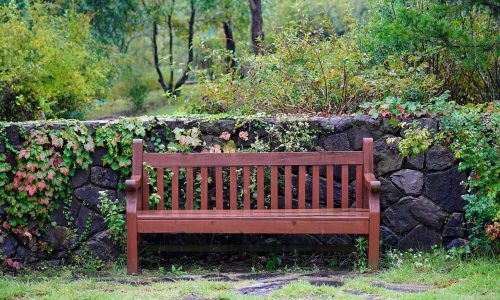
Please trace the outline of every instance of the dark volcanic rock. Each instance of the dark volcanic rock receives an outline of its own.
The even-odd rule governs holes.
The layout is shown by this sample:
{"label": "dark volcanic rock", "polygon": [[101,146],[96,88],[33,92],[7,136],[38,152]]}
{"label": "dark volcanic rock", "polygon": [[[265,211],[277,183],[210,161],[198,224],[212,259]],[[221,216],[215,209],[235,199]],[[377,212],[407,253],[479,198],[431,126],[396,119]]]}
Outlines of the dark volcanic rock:
{"label": "dark volcanic rock", "polygon": [[86,185],[76,189],[74,192],[75,197],[79,200],[88,205],[94,209],[97,210],[100,203],[99,198],[100,194],[98,193],[101,191],[106,191],[108,198],[113,200],[116,199],[116,192],[111,190],[107,190],[93,185]]}
{"label": "dark volcanic rock", "polygon": [[106,228],[103,218],[99,215],[91,211],[87,207],[82,206],[79,211],[78,216],[76,220],[76,224],[77,232],[80,235],[86,232],[90,235],[94,235],[94,234],[103,230]]}
{"label": "dark volcanic rock", "polygon": [[338,234],[334,235],[321,235],[318,237],[324,244],[331,245],[352,245],[353,243],[352,238],[350,235],[346,234]]}
{"label": "dark volcanic rock", "polygon": [[363,138],[368,137],[375,138],[375,136],[373,132],[367,130],[361,129],[357,127],[353,127],[347,132],[348,136],[349,142],[353,150],[358,150],[362,149]]}
{"label": "dark volcanic rock", "polygon": [[16,125],[12,124],[6,128],[5,132],[8,140],[12,145],[16,146],[21,144],[21,140],[19,132],[19,127]]}
{"label": "dark volcanic rock", "polygon": [[[328,187],[327,180],[324,178],[320,177],[319,186],[319,194],[320,204],[322,207],[326,206],[327,198],[327,185]],[[306,183],[305,196],[306,203],[312,204],[312,176],[306,175],[305,185]],[[341,183],[337,182],[334,182],[334,204],[337,208],[341,206],[341,194],[342,190]],[[355,193],[354,189],[348,189],[348,195],[349,203],[351,203],[355,197]]]}
{"label": "dark volcanic rock", "polygon": [[437,145],[432,147],[427,151],[426,156],[426,166],[428,170],[443,170],[452,166],[454,162],[454,156],[452,152],[448,148],[444,146]]}
{"label": "dark volcanic rock", "polygon": [[61,226],[57,226],[47,225],[45,228],[47,235],[46,240],[52,248],[54,252],[60,252],[67,251],[69,244],[69,237],[70,231],[67,227]]}
{"label": "dark volcanic rock", "polygon": [[408,169],[404,169],[395,173],[390,176],[392,182],[406,194],[414,196],[421,194],[423,185],[423,173],[419,171]]}
{"label": "dark volcanic rock", "polygon": [[113,260],[117,258],[120,253],[120,247],[113,244],[113,235],[108,231],[100,232],[87,241],[85,245],[82,248],[88,251],[91,255],[93,257],[104,260]]}
{"label": "dark volcanic rock", "polygon": [[374,154],[375,170],[376,176],[383,175],[401,168],[403,161],[403,157],[399,153],[395,145],[395,144],[388,145],[386,139],[394,136],[385,136],[375,141],[374,146]]}
{"label": "dark volcanic rock", "polygon": [[462,238],[456,238],[446,245],[445,250],[447,250],[447,251],[453,248],[459,248],[463,246],[468,244],[470,242]]}
{"label": "dark volcanic rock", "polygon": [[348,117],[334,117],[329,119],[328,120],[328,125],[334,128],[334,132],[342,132],[353,127],[352,119]]}
{"label": "dark volcanic rock", "polygon": [[424,185],[423,194],[439,205],[448,212],[455,211],[462,211],[466,201],[461,198],[464,193],[464,189],[459,182],[465,181],[466,177],[465,173],[459,173],[457,165],[450,169],[445,171],[427,174],[424,180]]}
{"label": "dark volcanic rock", "polygon": [[390,119],[388,118],[383,118],[382,121],[382,128],[384,133],[387,133],[392,135],[397,134],[400,129],[399,125],[395,127],[390,124]]}
{"label": "dark volcanic rock", "polygon": [[399,201],[404,195],[391,181],[384,178],[380,178],[381,186],[380,199],[381,209],[385,209],[391,205]]}
{"label": "dark volcanic rock", "polygon": [[442,233],[443,237],[463,237],[465,234],[464,218],[464,214],[462,213],[452,213],[449,218],[447,223],[444,228]]}
{"label": "dark volcanic rock", "polygon": [[351,150],[348,137],[346,133],[339,133],[337,134],[333,134],[326,137],[323,143],[324,147],[325,150],[330,151],[347,151]]}
{"label": "dark volcanic rock", "polygon": [[216,120],[218,121],[210,122],[202,122],[200,125],[201,131],[204,132],[214,134],[219,134],[223,132],[227,132],[231,133],[235,130],[235,126],[236,122],[233,120]]}
{"label": "dark volcanic rock", "polygon": [[0,247],[1,251],[0,254],[1,254],[6,257],[12,256],[16,251],[17,246],[18,246],[17,242],[14,237],[7,233],[2,230],[0,230]]}
{"label": "dark volcanic rock", "polygon": [[87,183],[90,174],[90,170],[88,168],[87,170],[77,169],[74,174],[70,181],[70,184],[72,188],[76,188],[81,186]]}
{"label": "dark volcanic rock", "polygon": [[106,155],[107,151],[107,149],[103,147],[96,147],[94,151],[94,152],[91,153],[92,163],[93,165],[102,166],[103,166],[102,158]]}
{"label": "dark volcanic rock", "polygon": [[389,246],[396,246],[399,241],[400,240],[398,236],[391,230],[387,227],[385,226],[381,226],[380,229],[381,239],[382,245]]}
{"label": "dark volcanic rock", "polygon": [[401,250],[408,250],[410,249],[422,251],[426,250],[430,250],[433,246],[442,244],[442,240],[441,236],[438,232],[423,225],[418,225],[412,230],[404,237],[400,241],[398,247]]}
{"label": "dark volcanic rock", "polygon": [[417,169],[419,170],[423,169],[425,158],[424,154],[419,154],[419,155],[407,157],[405,160],[405,163],[406,167],[413,169]]}
{"label": "dark volcanic rock", "polygon": [[404,197],[397,203],[389,207],[382,215],[382,219],[383,223],[392,229],[393,231],[401,233],[409,230],[416,226],[418,222],[411,213],[410,208],[413,202],[418,200],[413,197]]}
{"label": "dark volcanic rock", "polygon": [[119,176],[118,172],[115,171],[109,168],[106,168],[95,166],[91,168],[91,182],[96,185],[108,188],[116,188],[118,183]]}
{"label": "dark volcanic rock", "polygon": [[447,216],[447,214],[440,207],[430,200],[424,196],[420,196],[413,201],[410,206],[410,210],[413,216],[421,223],[432,228],[437,229],[441,228]]}

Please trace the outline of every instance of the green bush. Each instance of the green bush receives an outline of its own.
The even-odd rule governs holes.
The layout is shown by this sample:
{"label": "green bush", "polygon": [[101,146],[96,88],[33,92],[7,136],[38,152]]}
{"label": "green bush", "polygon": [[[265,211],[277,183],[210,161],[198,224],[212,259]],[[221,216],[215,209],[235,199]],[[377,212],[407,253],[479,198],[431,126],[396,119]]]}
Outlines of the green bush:
{"label": "green bush", "polygon": [[449,90],[452,98],[460,104],[469,103],[481,103],[499,99],[500,87],[499,82],[500,70],[498,45],[500,40],[500,19],[498,15],[498,4],[486,3],[490,1],[452,1],[430,0],[417,1],[403,0],[373,0],[370,10],[369,19],[358,28],[357,32],[354,36],[360,48],[369,55],[371,65],[381,65],[388,57],[393,56],[402,61],[416,57],[421,64],[425,64],[425,73],[436,78],[443,83],[443,88],[439,91]]}
{"label": "green bush", "polygon": [[144,103],[147,93],[148,90],[146,85],[139,83],[130,83],[133,85],[131,85],[129,94],[131,98],[131,100],[133,104],[133,109],[135,112],[139,112],[143,110],[144,108]]}
{"label": "green bush", "polygon": [[262,56],[250,56],[241,61],[239,70],[234,73],[223,74],[213,79],[212,74],[203,77],[200,87],[202,100],[191,104],[191,112],[219,113],[229,111],[238,111],[244,113],[266,112],[271,113],[325,113],[330,114],[351,112],[367,99],[382,98],[390,95],[408,100],[427,101],[443,87],[436,77],[426,73],[427,64],[415,57],[404,60],[389,56],[382,64],[368,67],[369,57],[359,49],[353,40],[335,36],[327,37],[322,32],[305,30],[302,25],[285,28],[276,37],[272,53]]}
{"label": "green bush", "polygon": [[13,5],[0,7],[0,77],[0,120],[16,121],[43,118],[54,118],[68,116],[76,111],[82,110],[105,91],[110,71],[99,45],[91,35],[91,29],[88,17],[68,10],[65,15],[53,13],[58,7],[35,4],[27,8],[23,13]]}

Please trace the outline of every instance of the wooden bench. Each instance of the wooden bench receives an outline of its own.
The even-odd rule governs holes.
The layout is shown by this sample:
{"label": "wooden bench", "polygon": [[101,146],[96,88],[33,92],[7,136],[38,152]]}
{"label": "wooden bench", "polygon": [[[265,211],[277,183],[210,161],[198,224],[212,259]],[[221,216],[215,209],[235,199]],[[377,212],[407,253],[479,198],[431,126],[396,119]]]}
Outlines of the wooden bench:
{"label": "wooden bench", "polygon": [[[373,174],[373,140],[366,137],[363,141],[363,151],[290,153],[286,152],[262,153],[208,153],[174,154],[143,153],[143,140],[133,140],[132,178],[126,181],[127,195],[126,217],[127,225],[127,269],[129,274],[138,272],[138,246],[140,234],[153,233],[293,234],[368,234],[368,263],[371,268],[378,268],[379,260],[380,211],[379,206],[380,183]],[[158,206],[151,210],[149,206],[150,185],[146,166],[156,167],[156,191],[160,196]],[[172,209],[166,210],[164,197],[165,173],[170,168],[171,181],[168,206]],[[335,168],[340,169],[341,198],[334,200],[334,186]],[[326,201],[320,202],[320,170],[326,172]],[[355,179],[355,198],[349,204],[349,172]],[[310,183],[308,190],[313,192],[306,197],[306,182]],[[284,186],[279,187],[279,176],[284,182]],[[179,180],[179,174],[185,175],[185,180]],[[224,191],[224,181],[230,182]],[[229,175],[229,179],[224,180],[224,173]],[[257,178],[252,187],[251,178]],[[215,191],[208,189],[215,184]],[[200,188],[194,189],[195,183]]]}

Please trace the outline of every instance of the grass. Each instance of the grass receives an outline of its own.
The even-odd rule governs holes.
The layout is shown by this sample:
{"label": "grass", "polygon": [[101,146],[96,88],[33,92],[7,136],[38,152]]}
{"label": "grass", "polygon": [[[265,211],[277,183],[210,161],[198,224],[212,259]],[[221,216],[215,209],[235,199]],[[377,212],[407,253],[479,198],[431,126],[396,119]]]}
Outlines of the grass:
{"label": "grass", "polygon": [[175,101],[171,104],[167,104],[166,99],[162,90],[154,90],[149,92],[144,102],[144,110],[139,112],[132,112],[132,103],[127,99],[121,98],[104,100],[104,102],[95,104],[93,108],[88,111],[85,115],[85,119],[90,120],[116,118],[122,116],[136,116],[147,115],[152,116],[171,115],[182,112],[185,104],[184,99],[196,97],[200,97],[198,91],[196,84],[188,84],[183,87],[181,96],[179,100]]}
{"label": "grass", "polygon": [[[436,250],[428,254],[411,253],[390,255],[384,262],[385,268],[377,273],[361,274],[351,273],[344,277],[345,286],[337,287],[312,285],[306,280],[294,281],[268,295],[268,299],[326,298],[333,297],[343,299],[361,299],[366,296],[381,297],[385,299],[499,299],[500,277],[499,258],[492,256],[475,256],[464,259],[456,255],[450,255],[441,250]],[[90,276],[74,276],[86,268],[69,266],[41,271],[28,271],[23,275],[14,276],[8,275],[0,279],[0,299],[138,299],[176,299],[194,295],[214,299],[256,299],[259,297],[237,294],[237,289],[257,283],[251,280],[228,282],[201,280],[192,281],[156,282],[150,279],[169,277],[174,278],[180,274],[160,270],[154,271],[150,270],[139,276],[126,276],[124,266],[114,265],[113,270],[106,273],[94,273]],[[374,283],[396,283],[412,285],[427,285],[433,287],[429,290],[421,293],[408,293],[398,292],[375,286]],[[149,284],[131,284],[145,279],[149,280]],[[188,269],[187,275],[191,274]]]}

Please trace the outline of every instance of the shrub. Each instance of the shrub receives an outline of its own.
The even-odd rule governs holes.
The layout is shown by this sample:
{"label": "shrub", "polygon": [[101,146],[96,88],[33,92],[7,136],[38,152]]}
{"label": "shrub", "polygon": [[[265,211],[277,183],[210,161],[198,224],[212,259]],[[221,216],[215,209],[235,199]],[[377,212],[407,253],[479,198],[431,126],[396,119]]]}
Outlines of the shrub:
{"label": "shrub", "polygon": [[381,65],[388,57],[393,56],[402,61],[413,57],[417,58],[420,63],[425,65],[424,73],[435,77],[444,84],[440,91],[449,90],[453,99],[461,104],[470,102],[475,103],[481,103],[499,99],[500,88],[499,83],[499,56],[498,49],[500,21],[498,17],[498,4],[486,3],[489,1],[451,1],[429,0],[418,1],[400,0],[373,0],[370,12],[370,18],[359,28],[355,38],[360,48],[369,55],[371,65]]}
{"label": "shrub", "polygon": [[70,10],[64,15],[51,13],[55,6],[36,4],[28,7],[23,13],[13,5],[0,7],[0,77],[0,120],[16,121],[34,119],[42,117],[54,118],[67,116],[75,111],[81,110],[104,92],[110,70],[105,58],[100,54],[105,49],[100,49],[99,45],[92,36],[88,17],[82,14],[75,13]]}
{"label": "shrub", "polygon": [[129,94],[133,105],[133,109],[135,112],[139,112],[143,110],[144,108],[144,103],[147,93],[147,86],[143,84],[135,82],[131,84]]}
{"label": "shrub", "polygon": [[221,75],[213,79],[212,73],[208,76],[204,75],[200,87],[203,100],[191,104],[191,112],[200,112],[217,113],[229,111],[237,111],[245,113],[265,112],[272,113],[318,113],[335,114],[355,111],[358,105],[368,99],[385,97],[390,95],[408,100],[426,101],[443,87],[436,77],[426,73],[427,64],[414,57],[402,60],[396,57],[388,57],[382,64],[368,67],[369,57],[361,51],[354,41],[343,37],[327,36],[320,31],[309,31],[297,26],[290,26],[278,33],[273,46],[273,52],[264,56],[253,56],[242,59],[236,72]]}

